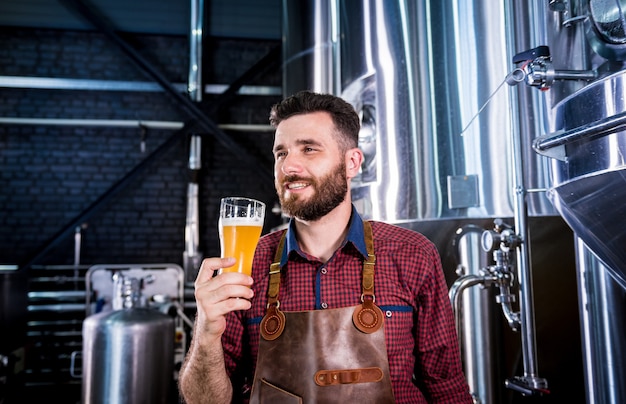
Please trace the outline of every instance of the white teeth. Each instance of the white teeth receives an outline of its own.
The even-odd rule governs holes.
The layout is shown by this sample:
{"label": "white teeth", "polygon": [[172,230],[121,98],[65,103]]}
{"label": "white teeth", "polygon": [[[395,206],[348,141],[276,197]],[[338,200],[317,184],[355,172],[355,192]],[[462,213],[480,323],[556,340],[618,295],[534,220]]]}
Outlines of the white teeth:
{"label": "white teeth", "polygon": [[288,185],[288,189],[300,189],[305,187],[308,185],[305,183],[292,183]]}

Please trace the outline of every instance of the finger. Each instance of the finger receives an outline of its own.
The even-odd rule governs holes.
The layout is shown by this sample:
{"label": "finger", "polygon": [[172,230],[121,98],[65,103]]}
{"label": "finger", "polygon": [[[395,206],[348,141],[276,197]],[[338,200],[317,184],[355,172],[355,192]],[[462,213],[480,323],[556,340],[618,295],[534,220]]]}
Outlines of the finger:
{"label": "finger", "polygon": [[[243,284],[235,281],[246,281],[251,278],[245,275],[238,273],[225,273],[196,286],[195,293],[198,317],[199,321],[207,331],[215,331],[213,323],[217,322],[221,324],[224,316],[230,312],[234,311],[251,309],[251,300],[254,296],[254,292],[247,283]],[[217,329],[221,328],[218,324]]]}
{"label": "finger", "polygon": [[208,302],[213,304],[230,298],[240,298],[251,299],[253,296],[251,286],[253,282],[252,278],[247,275],[240,273],[232,273],[228,272],[212,278],[206,282],[197,282],[195,286],[195,291],[196,299]]}
{"label": "finger", "polygon": [[235,259],[230,257],[226,258],[213,257],[211,258],[207,258],[203,260],[198,274],[196,280],[196,284],[205,282],[213,277],[215,271],[221,268],[226,268],[231,266],[235,264]]}

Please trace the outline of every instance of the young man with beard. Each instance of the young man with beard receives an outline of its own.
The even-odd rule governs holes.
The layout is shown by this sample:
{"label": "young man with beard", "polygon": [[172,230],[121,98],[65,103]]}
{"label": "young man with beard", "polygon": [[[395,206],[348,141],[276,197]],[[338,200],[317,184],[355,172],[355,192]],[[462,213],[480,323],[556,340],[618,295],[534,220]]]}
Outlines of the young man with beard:
{"label": "young man with beard", "polygon": [[196,282],[197,317],[192,342],[179,379],[181,394],[188,404],[199,402],[304,403],[351,402],[374,403],[471,403],[472,399],[462,371],[451,306],[439,256],[433,244],[419,233],[381,222],[363,221],[351,203],[350,182],[359,172],[364,156],[358,147],[359,119],[351,105],[337,97],[309,92],[301,92],[274,106],[269,120],[276,129],[273,151],[275,159],[275,185],[284,213],[291,217],[288,228],[263,236],[256,249],[252,277],[234,272],[213,276],[215,270],[233,265],[234,258],[211,258],[204,260]]}

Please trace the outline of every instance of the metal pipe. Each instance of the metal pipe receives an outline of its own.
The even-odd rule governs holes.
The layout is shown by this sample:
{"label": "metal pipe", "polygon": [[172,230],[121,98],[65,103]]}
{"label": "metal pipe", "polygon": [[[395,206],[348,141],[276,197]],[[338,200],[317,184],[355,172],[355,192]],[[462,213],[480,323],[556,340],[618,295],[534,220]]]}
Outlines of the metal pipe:
{"label": "metal pipe", "polygon": [[514,166],[514,177],[515,198],[514,213],[515,229],[522,239],[517,256],[517,269],[520,286],[520,311],[521,331],[524,368],[524,375],[534,387],[543,387],[543,383],[537,376],[536,350],[532,276],[529,264],[530,249],[529,244],[530,240],[527,222],[526,192],[524,184],[524,162],[522,158],[522,151],[519,133],[512,132],[512,138],[511,159]]}
{"label": "metal pipe", "polygon": [[500,282],[500,293],[497,297],[497,302],[501,305],[503,314],[508,323],[512,330],[519,331],[520,325],[520,317],[518,313],[513,310],[512,305],[513,300],[513,296],[510,292],[510,287],[508,283]]}
{"label": "metal pipe", "polygon": [[57,313],[62,312],[85,312],[85,304],[81,304],[75,303],[77,304],[59,304],[37,305],[29,305],[27,308],[28,312],[35,312],[48,311]]}
{"label": "metal pipe", "polygon": [[[81,119],[34,118],[22,118],[6,117],[0,119],[0,124],[23,125],[62,126],[81,126],[104,127],[146,128],[151,129],[178,130],[184,127],[184,122],[168,121],[145,121],[135,120]],[[227,124],[218,125],[220,129],[224,130],[244,132],[273,132],[274,128],[270,125],[256,124]]]}
{"label": "metal pipe", "polygon": [[75,271],[74,276],[77,277],[78,275],[77,271],[80,264],[81,238],[82,240],[81,230],[81,226],[76,226],[75,228],[75,232],[74,265],[74,269]]}
{"label": "metal pipe", "polygon": [[[74,90],[121,91],[144,92],[164,92],[163,87],[154,82],[132,81],[104,80],[63,78],[45,77],[11,76],[0,76],[0,87],[7,88],[43,89]],[[278,96],[283,94],[280,86],[241,85],[235,93],[241,95]],[[203,91],[208,94],[221,94],[229,89],[229,85],[223,84],[206,84]],[[185,93],[187,86],[182,83],[171,83],[172,88],[181,93]]]}
{"label": "metal pipe", "polygon": [[1,117],[0,124],[23,125],[66,126],[84,126],[107,127],[115,127],[138,128],[142,126],[152,129],[159,129],[176,130],[180,129],[185,125],[181,122],[169,121],[150,121],[130,120],[90,119],[68,119],[46,118],[27,118]]}
{"label": "metal pipe", "polygon": [[541,154],[547,150],[583,139],[591,140],[602,136],[621,131],[626,129],[626,112],[622,112],[578,127],[567,131],[561,131],[540,137],[534,140],[533,145],[534,150]]}
{"label": "metal pipe", "polygon": [[[519,114],[511,114],[511,121],[510,136],[511,140],[510,157],[510,162],[512,166],[512,180],[514,195],[514,224],[517,235],[521,238],[516,255],[517,267],[517,275],[519,283],[519,304],[520,310],[519,314],[522,356],[524,368],[523,384],[530,386],[535,392],[547,388],[547,381],[538,377],[533,296],[532,274],[530,268],[530,240],[527,221],[527,206],[524,173],[524,162],[521,138],[523,131],[532,129],[521,125],[520,120],[520,104],[528,105],[528,88],[524,88],[527,92],[522,92],[516,88],[512,88],[509,97],[512,108],[517,110]],[[506,44],[508,49],[516,49],[513,42],[516,25],[515,15],[530,12],[538,4],[533,2],[530,6],[507,0],[506,25],[509,30],[513,30],[507,37],[510,42]],[[507,380],[507,386],[515,390],[515,381]],[[520,7],[524,7],[523,13]]]}
{"label": "metal pipe", "polygon": [[34,291],[28,292],[28,298],[32,300],[35,299],[53,299],[57,300],[80,299],[84,299],[86,295],[86,291],[69,291]]}
{"label": "metal pipe", "polygon": [[[449,291],[449,295],[453,308],[464,370],[475,403],[492,403],[497,402],[496,374],[498,374],[497,355],[493,348],[497,345],[495,334],[492,290],[486,286],[497,280],[496,276],[484,270],[488,263],[487,254],[480,251],[481,236],[484,231],[480,226],[466,225],[456,230],[453,243],[456,249],[458,278]],[[472,290],[467,290],[476,285],[482,285]]]}
{"label": "metal pipe", "polygon": [[188,185],[187,200],[186,222],[184,234],[185,248],[183,255],[183,269],[185,276],[185,281],[192,284],[195,280],[202,260],[202,254],[199,250],[199,180],[201,165],[201,137],[195,134],[190,137],[189,148],[189,161],[188,165],[191,179]]}
{"label": "metal pipe", "polygon": [[191,0],[190,27],[190,60],[189,65],[188,88],[189,95],[192,100],[198,102],[202,101],[202,48],[203,28],[204,0]]}
{"label": "metal pipe", "polygon": [[468,288],[479,284],[488,285],[498,280],[497,276],[489,275],[478,275],[471,274],[462,276],[454,282],[449,291],[449,298],[454,309],[456,329],[458,335],[462,335],[462,301],[461,299],[463,291]]}
{"label": "metal pipe", "polygon": [[592,70],[588,71],[566,70],[554,70],[554,80],[593,80],[597,78],[598,74],[597,72]]}
{"label": "metal pipe", "polygon": [[[524,162],[522,156],[522,151],[520,135],[519,131],[511,130],[511,162],[513,166],[515,203],[514,204],[514,216],[515,228],[522,241],[518,246],[517,263],[517,273],[519,282],[521,337],[525,381],[534,388],[543,388],[547,386],[546,380],[538,378],[537,363],[533,294],[532,275],[529,265],[530,249],[529,244],[530,240],[527,222],[526,190],[524,183]],[[513,100],[512,104],[517,106],[517,101]],[[520,127],[514,124],[513,128]]]}

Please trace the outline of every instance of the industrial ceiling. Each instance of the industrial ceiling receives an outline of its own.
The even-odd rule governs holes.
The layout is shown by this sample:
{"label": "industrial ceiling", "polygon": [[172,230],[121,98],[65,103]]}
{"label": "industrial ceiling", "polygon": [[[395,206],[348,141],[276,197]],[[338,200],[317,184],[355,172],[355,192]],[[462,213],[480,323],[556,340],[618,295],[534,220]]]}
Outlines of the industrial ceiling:
{"label": "industrial ceiling", "polygon": [[[71,0],[80,2],[102,15],[100,16],[119,31],[151,34],[188,35],[190,28],[191,0]],[[210,36],[258,39],[279,39],[281,35],[281,0],[208,0],[203,2],[205,11],[205,34]],[[0,26],[5,26],[83,30],[93,29],[91,25],[67,6],[67,0],[1,0],[0,5]]]}

